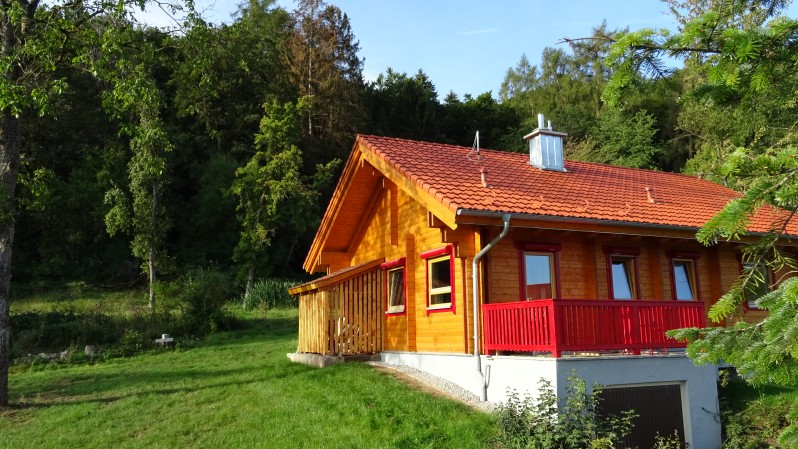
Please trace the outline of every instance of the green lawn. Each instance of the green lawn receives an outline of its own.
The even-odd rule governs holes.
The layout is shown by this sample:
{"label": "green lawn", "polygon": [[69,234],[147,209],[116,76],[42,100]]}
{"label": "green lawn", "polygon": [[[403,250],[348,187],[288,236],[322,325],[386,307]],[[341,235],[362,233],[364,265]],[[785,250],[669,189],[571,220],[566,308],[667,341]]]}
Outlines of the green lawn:
{"label": "green lawn", "polygon": [[353,363],[321,369],[290,363],[285,354],[296,349],[296,311],[270,313],[268,320],[249,316],[245,330],[216,334],[196,349],[149,354],[90,365],[11,373],[11,395],[16,407],[0,414],[0,448],[354,448],[387,447],[472,448],[489,446],[495,428],[490,417],[458,403],[416,391],[365,364]]}

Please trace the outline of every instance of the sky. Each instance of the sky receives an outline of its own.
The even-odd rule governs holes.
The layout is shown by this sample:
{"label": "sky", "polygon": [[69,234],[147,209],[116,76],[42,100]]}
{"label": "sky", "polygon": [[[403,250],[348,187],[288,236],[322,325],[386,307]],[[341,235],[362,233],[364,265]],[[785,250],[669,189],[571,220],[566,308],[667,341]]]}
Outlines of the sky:
{"label": "sky", "polygon": [[[675,31],[676,23],[668,13],[667,5],[657,0],[493,0],[326,0],[348,15],[353,33],[360,43],[360,56],[365,59],[364,78],[371,82],[388,68],[411,75],[422,69],[434,84],[440,97],[452,91],[461,97],[467,93],[475,95],[490,91],[497,99],[500,86],[508,69],[515,66],[523,54],[536,66],[545,47],[568,47],[557,43],[563,38],[587,37],[605,18],[609,29],[667,28]],[[195,0],[196,6],[211,23],[229,22],[239,2],[234,0]],[[292,0],[277,0],[279,5],[291,11],[295,6]],[[165,22],[153,15],[148,20],[161,27]],[[792,6],[786,15],[798,17],[798,7]]]}

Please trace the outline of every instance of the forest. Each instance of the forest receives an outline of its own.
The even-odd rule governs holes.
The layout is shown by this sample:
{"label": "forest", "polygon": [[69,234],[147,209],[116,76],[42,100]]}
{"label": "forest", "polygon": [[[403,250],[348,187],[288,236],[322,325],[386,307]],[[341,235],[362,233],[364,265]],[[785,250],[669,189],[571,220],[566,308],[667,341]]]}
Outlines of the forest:
{"label": "forest", "polygon": [[[19,104],[21,146],[17,185],[12,271],[14,285],[40,285],[76,281],[113,288],[146,285],[149,273],[165,280],[201,266],[235,273],[242,289],[259,277],[301,277],[301,263],[357,132],[470,146],[478,130],[482,147],[507,151],[525,151],[521,137],[535,127],[534,115],[545,112],[568,137],[566,150],[569,158],[691,174],[722,183],[734,183],[720,168],[725,157],[739,147],[767,147],[786,135],[762,130],[789,130],[796,117],[795,105],[780,95],[793,89],[794,75],[748,98],[738,98],[731,88],[722,99],[696,95],[692,88],[711,76],[712,58],[693,54],[678,70],[653,63],[636,71],[617,101],[608,101],[604,93],[617,70],[609,58],[613,42],[627,30],[612,30],[600,22],[591,36],[550,44],[534,66],[525,54],[507,73],[499,91],[474,95],[439,92],[421,68],[412,75],[388,69],[373,82],[364,82],[358,43],[345,12],[319,0],[302,0],[289,12],[266,0],[243,2],[230,24],[213,25],[192,14],[179,33],[143,27],[132,21],[112,24],[122,30],[111,40],[97,29],[82,32],[84,41],[65,46],[50,71],[42,69],[24,81],[33,101]],[[760,26],[784,6],[777,3],[726,15],[724,27]],[[683,25],[699,14],[700,9],[671,1],[671,9]]]}
{"label": "forest", "polygon": [[[554,41],[539,55],[519,55],[495,92],[464,94],[440,92],[422,68],[408,75],[388,68],[373,81],[365,81],[358,40],[345,11],[322,0],[298,0],[290,11],[269,0],[244,0],[229,23],[208,23],[190,3],[157,3],[186,17],[176,29],[147,28],[135,18],[147,0],[0,0],[0,339],[0,408],[9,404],[8,366],[39,350],[101,344],[109,356],[126,356],[147,349],[165,328],[191,343],[232,323],[222,310],[234,299],[246,299],[261,279],[286,280],[272,285],[284,296],[287,283],[309,279],[300,267],[357,134],[370,134],[470,146],[478,130],[481,149],[526,152],[522,137],[536,127],[536,114],[543,113],[567,134],[566,158],[694,175],[742,192],[700,230],[696,239],[708,246],[724,240],[741,241],[741,278],[711,307],[708,318],[719,323],[739,311],[749,290],[764,282],[760,269],[796,271],[798,260],[785,246],[783,232],[798,210],[798,20],[781,16],[790,0],[662,0],[678,24],[676,30],[614,29],[597,22],[591,34]],[[798,276],[781,280],[756,301],[770,313],[761,323],[674,331],[670,336],[690,341],[687,354],[698,363],[732,364],[753,384],[798,384]],[[787,212],[771,232],[747,239],[747,218],[767,203]],[[52,310],[9,311],[11,301],[53,291]],[[61,300],[81,297],[83,289],[101,293],[88,310],[59,309]],[[130,293],[143,301],[114,315],[101,308]],[[792,412],[782,440],[798,446],[798,412]],[[88,357],[76,352],[80,364]]]}

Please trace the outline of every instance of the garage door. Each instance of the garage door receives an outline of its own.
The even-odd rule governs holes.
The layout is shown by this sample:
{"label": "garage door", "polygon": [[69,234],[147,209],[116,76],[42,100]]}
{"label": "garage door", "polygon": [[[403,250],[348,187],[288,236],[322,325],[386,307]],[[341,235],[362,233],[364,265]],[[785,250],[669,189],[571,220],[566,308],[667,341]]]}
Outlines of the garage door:
{"label": "garage door", "polygon": [[619,387],[607,387],[602,393],[601,413],[605,415],[618,414],[627,410],[634,410],[638,416],[634,421],[634,427],[631,433],[624,442],[625,447],[636,447],[640,449],[652,448],[655,443],[656,435],[667,436],[673,435],[674,431],[678,432],[683,448],[684,446],[684,430],[681,395],[681,388],[679,384],[664,385]]}

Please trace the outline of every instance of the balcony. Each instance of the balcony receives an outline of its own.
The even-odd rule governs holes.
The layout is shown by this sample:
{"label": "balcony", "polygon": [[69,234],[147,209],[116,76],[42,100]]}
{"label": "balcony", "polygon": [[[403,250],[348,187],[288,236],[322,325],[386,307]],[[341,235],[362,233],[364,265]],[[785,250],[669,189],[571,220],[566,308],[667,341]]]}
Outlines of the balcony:
{"label": "balcony", "polygon": [[542,299],[538,300],[483,305],[484,347],[487,354],[493,354],[497,351],[518,352],[549,352],[557,359],[564,352],[578,352],[619,351],[638,355],[643,350],[665,350],[675,348],[684,348],[687,344],[668,338],[664,333],[669,330],[687,327],[705,327],[704,302],[658,301],[615,301]]}

